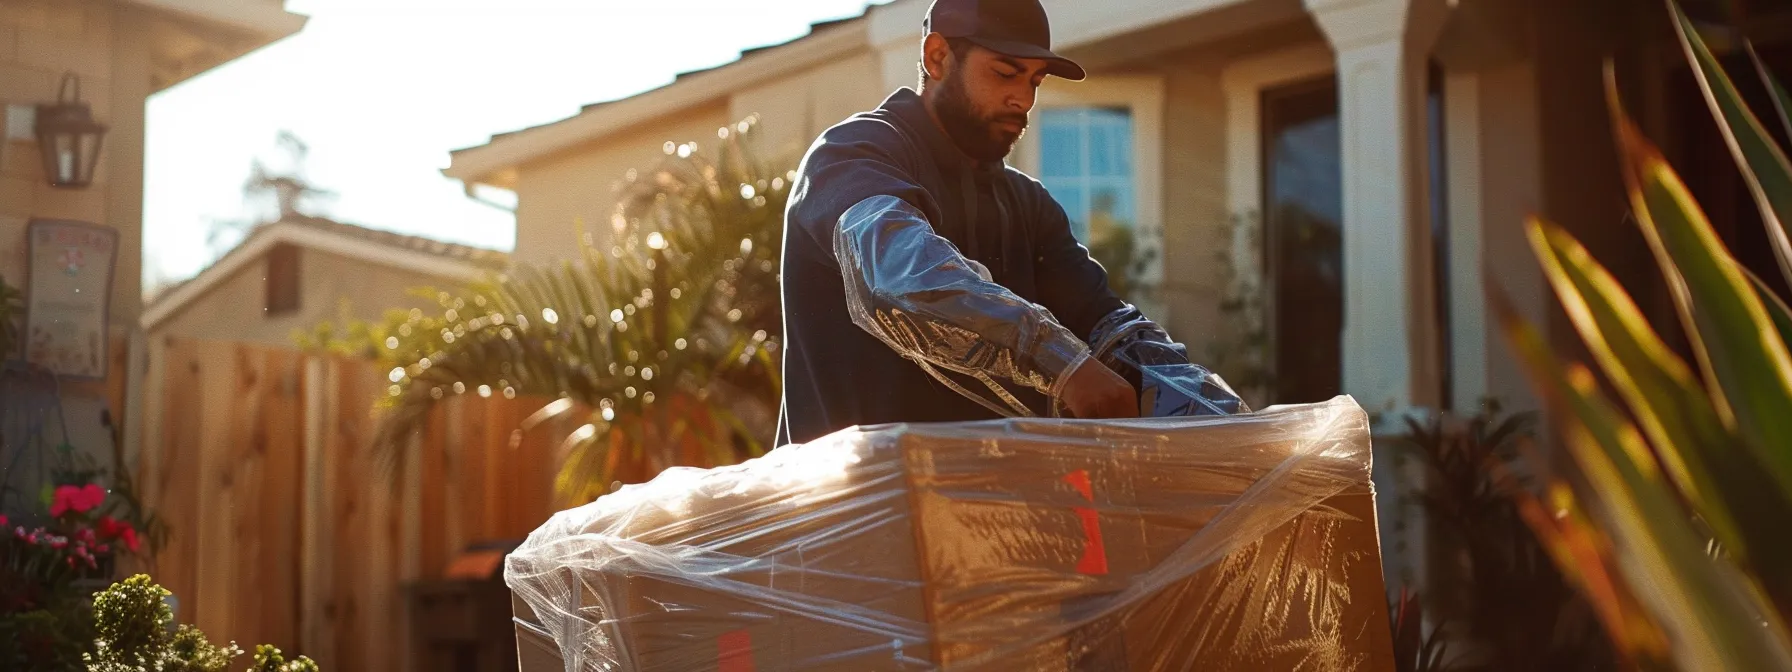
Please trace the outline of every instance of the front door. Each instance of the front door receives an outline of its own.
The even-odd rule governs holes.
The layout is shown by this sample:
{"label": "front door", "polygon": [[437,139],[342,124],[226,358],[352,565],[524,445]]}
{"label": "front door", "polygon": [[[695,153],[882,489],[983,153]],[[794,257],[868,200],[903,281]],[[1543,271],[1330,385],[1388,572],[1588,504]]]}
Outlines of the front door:
{"label": "front door", "polygon": [[1273,403],[1314,403],[1332,398],[1342,391],[1343,284],[1341,147],[1338,90],[1332,76],[1266,91],[1262,95],[1263,206],[1261,211],[1265,247],[1269,312],[1273,333]]}

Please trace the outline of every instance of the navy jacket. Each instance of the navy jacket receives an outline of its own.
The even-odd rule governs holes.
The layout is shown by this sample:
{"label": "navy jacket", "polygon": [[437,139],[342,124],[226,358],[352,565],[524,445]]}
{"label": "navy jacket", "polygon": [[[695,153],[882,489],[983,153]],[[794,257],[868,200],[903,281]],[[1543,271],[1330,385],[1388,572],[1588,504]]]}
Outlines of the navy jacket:
{"label": "navy jacket", "polygon": [[[784,321],[783,396],[777,445],[806,442],[854,425],[979,420],[1000,417],[995,411],[955,391],[855,322],[848,309],[850,284],[886,299],[886,278],[916,273],[954,272],[952,285],[936,289],[979,293],[966,306],[995,307],[947,326],[939,315],[916,316],[911,304],[898,303],[877,318],[889,323],[940,317],[934,324],[907,325],[913,333],[939,333],[942,329],[991,336],[993,340],[1045,342],[1051,334],[994,334],[1021,320],[997,321],[988,317],[1016,315],[1023,304],[1068,329],[1079,349],[1101,318],[1127,305],[1108,288],[1105,271],[1074,238],[1065,211],[1036,180],[999,162],[979,163],[967,157],[933,121],[917,92],[903,87],[873,111],[857,114],[824,132],[804,156],[787,206],[782,257],[782,293]],[[843,225],[878,235],[899,229],[903,219],[932,226],[926,243],[981,263],[994,285],[984,284],[950,264],[917,264],[914,259],[885,254],[885,247],[916,244],[914,225],[900,241],[877,240],[875,252],[847,264],[845,277],[836,251]],[[1021,385],[1014,396],[1035,414],[1043,414],[1048,401],[1043,389]],[[975,344],[964,354],[967,360],[991,360],[1009,356]],[[856,269],[858,264],[904,264],[900,269]],[[1014,365],[1027,370],[1033,363],[1021,361]],[[1008,299],[990,302],[996,292]]]}

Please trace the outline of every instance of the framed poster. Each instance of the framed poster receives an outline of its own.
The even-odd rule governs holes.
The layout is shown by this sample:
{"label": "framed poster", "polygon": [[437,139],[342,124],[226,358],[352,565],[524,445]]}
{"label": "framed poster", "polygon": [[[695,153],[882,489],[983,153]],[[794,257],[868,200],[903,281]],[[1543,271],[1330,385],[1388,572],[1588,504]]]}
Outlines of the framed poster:
{"label": "framed poster", "polygon": [[25,361],[62,377],[75,380],[105,380],[109,358],[109,304],[118,243],[116,231],[100,225],[62,220],[32,219],[27,230],[28,281],[26,298]]}

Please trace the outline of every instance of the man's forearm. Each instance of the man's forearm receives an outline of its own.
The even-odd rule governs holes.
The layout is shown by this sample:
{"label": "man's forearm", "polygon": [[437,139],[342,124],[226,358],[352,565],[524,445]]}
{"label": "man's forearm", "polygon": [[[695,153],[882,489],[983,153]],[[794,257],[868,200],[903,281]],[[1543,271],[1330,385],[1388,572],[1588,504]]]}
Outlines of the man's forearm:
{"label": "man's forearm", "polygon": [[963,373],[986,374],[1011,381],[1055,397],[1063,380],[1090,355],[1083,340],[1058,323],[1047,310],[980,276],[969,261],[951,243],[938,235],[916,207],[896,197],[878,196],[861,201],[841,216],[834,244],[846,291],[848,308],[856,324],[906,356]]}

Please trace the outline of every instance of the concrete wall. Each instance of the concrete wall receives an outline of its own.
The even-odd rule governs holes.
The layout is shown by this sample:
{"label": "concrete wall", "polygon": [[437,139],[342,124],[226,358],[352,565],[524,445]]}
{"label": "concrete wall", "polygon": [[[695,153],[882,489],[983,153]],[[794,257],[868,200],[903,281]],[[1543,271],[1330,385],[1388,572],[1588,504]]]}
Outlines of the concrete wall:
{"label": "concrete wall", "polygon": [[100,0],[8,0],[0,5],[0,108],[54,102],[63,72],[72,72],[81,78],[81,94],[99,121],[110,126],[92,187],[84,190],[52,190],[44,180],[38,148],[31,140],[6,140],[0,155],[0,272],[11,285],[24,284],[24,225],[30,217],[71,219],[110,226],[121,234],[112,297],[113,325],[132,325],[141,311],[141,210],[143,184],[145,101],[151,90],[148,38],[143,31],[122,29],[144,19],[141,11],[123,3]]}
{"label": "concrete wall", "polygon": [[167,337],[201,338],[252,343],[277,347],[294,347],[293,330],[309,331],[321,322],[328,321],[341,325],[345,309],[350,317],[371,320],[380,318],[388,308],[431,308],[435,303],[408,295],[411,289],[423,286],[451,289],[455,282],[312,249],[299,249],[301,293],[298,310],[272,316],[265,312],[267,257],[255,260],[221,282],[156,327],[150,334],[152,341]]}
{"label": "concrete wall", "polygon": [[701,147],[714,147],[719,127],[736,122],[724,101],[712,105],[666,117],[520,168],[518,180],[517,240],[513,258],[519,262],[538,263],[575,254],[577,223],[581,221],[595,235],[607,235],[617,198],[615,188],[629,169],[650,170],[666,157],[663,150],[665,142],[695,142]]}

